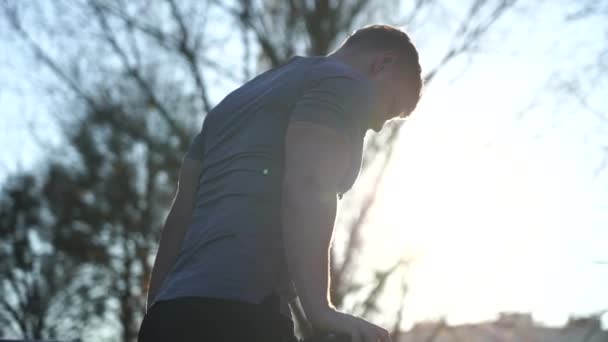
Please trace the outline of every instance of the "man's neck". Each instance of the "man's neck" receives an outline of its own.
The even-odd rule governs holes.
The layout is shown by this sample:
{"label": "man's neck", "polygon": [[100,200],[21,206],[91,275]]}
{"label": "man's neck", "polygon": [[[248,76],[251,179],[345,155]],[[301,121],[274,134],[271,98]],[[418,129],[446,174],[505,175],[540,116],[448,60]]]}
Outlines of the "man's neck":
{"label": "man's neck", "polygon": [[366,61],[367,57],[363,55],[344,50],[339,50],[327,55],[327,57],[335,59],[341,62],[350,66],[360,72],[366,75],[368,74],[367,65]]}

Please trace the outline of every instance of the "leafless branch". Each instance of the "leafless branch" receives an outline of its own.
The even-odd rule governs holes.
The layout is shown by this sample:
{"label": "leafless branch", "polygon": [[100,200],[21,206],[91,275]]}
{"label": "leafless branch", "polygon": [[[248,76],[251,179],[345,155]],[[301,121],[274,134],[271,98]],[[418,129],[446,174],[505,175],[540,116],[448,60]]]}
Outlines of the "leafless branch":
{"label": "leafless branch", "polygon": [[401,281],[400,294],[399,298],[400,300],[400,304],[396,316],[397,318],[392,328],[391,333],[391,340],[395,341],[399,341],[400,336],[402,332],[401,329],[401,323],[404,319],[406,310],[405,309],[405,298],[409,289],[407,280],[405,274],[404,274]]}
{"label": "leafless branch", "polygon": [[[135,62],[135,68],[141,68],[142,64],[142,59],[140,50],[138,45],[134,26],[126,23],[128,33],[129,45],[132,49]],[[118,0],[121,8],[127,8],[127,3],[123,0]]]}
{"label": "leafless branch", "polygon": [[[505,13],[507,9],[515,5],[518,0],[502,0],[492,9],[490,14],[485,18],[478,18],[483,7],[491,1],[487,0],[474,0],[468,9],[467,14],[461,22],[459,27],[455,32],[454,37],[451,41],[455,42],[448,49],[438,64],[431,69],[424,77],[424,82],[428,85],[436,76],[439,71],[450,61],[464,53],[470,53],[473,47],[496,21]],[[475,26],[473,23],[477,23]]]}
{"label": "leafless branch", "polygon": [[[384,147],[385,148],[384,152],[383,161],[380,168],[380,172],[377,173],[374,178],[371,186],[371,190],[360,206],[360,212],[356,220],[351,225],[353,232],[350,236],[347,245],[346,254],[354,254],[351,248],[356,246],[360,228],[366,218],[376,199],[377,191],[379,185],[382,180],[383,172],[386,168],[391,160],[394,148],[393,144],[383,144],[379,133],[373,138],[371,139],[367,146],[366,158],[364,161],[364,165],[368,165],[371,160],[371,156],[376,157],[378,156],[378,152]],[[392,142],[396,139],[402,120],[394,120],[386,125],[387,132],[381,134],[386,136],[385,141]],[[345,262],[347,265],[350,261],[348,257]]]}
{"label": "leafless branch", "polygon": [[603,149],[603,156],[599,166],[598,167],[595,171],[594,173],[594,177],[598,177],[601,173],[604,169],[605,170],[608,165],[608,146],[604,146]]}
{"label": "leafless branch", "polygon": [[212,106],[208,98],[202,72],[198,65],[198,53],[190,47],[189,40],[189,32],[185,25],[183,17],[175,1],[173,0],[166,0],[170,6],[172,15],[178,24],[180,33],[179,44],[179,50],[188,64],[203,102],[204,108],[206,112],[211,112]]}
{"label": "leafless branch", "polygon": [[608,6],[605,2],[599,1],[585,1],[581,8],[574,12],[566,16],[566,21],[575,21],[583,19],[593,15],[604,14],[608,14]]}
{"label": "leafless branch", "polygon": [[12,288],[10,292],[15,294],[17,301],[17,305],[19,312],[25,312],[25,303],[27,303],[27,299],[25,295],[25,288],[21,286],[20,282],[16,278],[14,272],[10,272],[4,275],[8,285]]}
{"label": "leafless branch", "polygon": [[28,45],[33,51],[36,57],[45,65],[75,93],[91,106],[94,108],[95,104],[90,95],[85,92],[75,81],[72,77],[68,76],[66,72],[59,67],[58,63],[45,52],[39,44],[35,42],[22,26],[17,12],[16,8],[12,7],[7,4],[3,7],[5,17],[6,17],[9,24],[12,28]]}
{"label": "leafless branch", "polygon": [[594,108],[589,104],[587,96],[583,95],[579,89],[570,83],[564,83],[564,86],[571,96],[573,96],[581,107],[594,115],[603,123],[608,123],[608,117],[606,114],[599,111]]}
{"label": "leafless branch", "polygon": [[107,19],[102,9],[93,2],[92,7],[97,17],[98,22],[102,28],[104,36],[107,41],[115,52],[120,58],[129,75],[133,78],[146,95],[151,104],[158,109],[160,114],[177,136],[183,139],[187,136],[184,131],[158,98],[148,83],[141,74],[139,70],[130,64],[129,59],[125,51],[122,49],[108,24]]}
{"label": "leafless branch", "polygon": [[407,25],[411,24],[422,11],[423,7],[431,5],[435,1],[433,0],[416,0],[412,10],[410,11],[408,15],[405,19],[404,21],[406,25]]}
{"label": "leafless branch", "polygon": [[21,331],[20,334],[25,335],[27,332],[27,328],[25,324],[25,321],[20,313],[11,306],[6,299],[7,298],[0,298],[0,306],[13,317],[11,317],[11,322],[15,322]]}
{"label": "leafless branch", "polygon": [[[168,51],[179,51],[180,46],[180,42],[162,31],[155,26],[150,25],[141,22],[129,15],[120,8],[116,8],[102,3],[98,3],[97,6],[101,9],[125,22],[129,26],[134,28],[148,37],[151,38],[163,48]],[[201,62],[213,69],[221,75],[233,81],[239,81],[241,80],[234,71],[227,68],[203,55],[198,55],[197,58],[199,58]]]}
{"label": "leafless branch", "polygon": [[[264,17],[257,12],[249,0],[241,0],[239,1],[241,8],[236,8],[217,0],[212,0],[210,1],[233,17],[238,19],[243,25],[251,30],[255,36],[264,54],[269,59],[271,66],[277,66],[282,62],[283,58],[279,55],[277,50],[269,38],[268,30],[262,17]],[[254,20],[258,21],[257,26]]]}
{"label": "leafless branch", "polygon": [[[247,27],[245,24],[241,23],[240,25],[241,32],[241,36],[243,47],[244,54],[243,57],[243,80],[246,81],[250,79],[252,72],[250,67],[251,53],[251,41],[249,38]],[[242,16],[246,17],[250,16],[251,8],[249,3],[243,5],[243,11]]]}
{"label": "leafless branch", "polygon": [[397,269],[405,264],[405,260],[400,259],[392,266],[384,271],[377,271],[375,279],[376,283],[370,291],[362,303],[362,308],[361,316],[366,316],[373,310],[377,310],[377,298],[387,283],[389,278]]}

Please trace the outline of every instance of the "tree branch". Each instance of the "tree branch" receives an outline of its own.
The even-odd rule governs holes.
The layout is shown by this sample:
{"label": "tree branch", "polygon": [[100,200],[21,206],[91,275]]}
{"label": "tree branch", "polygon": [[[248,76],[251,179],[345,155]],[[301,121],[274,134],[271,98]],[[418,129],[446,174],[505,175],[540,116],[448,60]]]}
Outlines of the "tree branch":
{"label": "tree branch", "polygon": [[142,76],[137,68],[130,65],[128,57],[125,52],[120,46],[114,36],[103,11],[94,1],[92,7],[102,28],[104,36],[107,41],[120,58],[129,75],[134,79],[139,86],[144,92],[151,104],[159,110],[161,116],[177,136],[181,139],[185,139],[186,135],[184,130],[180,127],[175,119],[171,117],[169,112],[156,96],[148,83]]}
{"label": "tree branch", "polygon": [[409,288],[405,275],[403,275],[400,289],[401,291],[400,300],[400,304],[396,315],[397,318],[392,328],[391,333],[391,340],[395,341],[399,341],[401,333],[401,323],[405,317],[405,298]]}
{"label": "tree branch", "polygon": [[389,276],[393,274],[397,268],[404,265],[404,260],[400,259],[391,267],[384,271],[376,271],[376,283],[367,296],[362,305],[363,306],[363,310],[360,315],[365,317],[373,310],[377,310],[377,299],[382,290],[386,284]]}
{"label": "tree branch", "polygon": [[188,64],[203,102],[204,108],[207,113],[211,111],[212,107],[207,94],[202,72],[198,65],[198,55],[189,45],[189,32],[187,29],[182,16],[176,3],[174,0],[166,0],[170,6],[172,15],[178,24],[180,33],[179,44],[179,50]]}
{"label": "tree branch", "polygon": [[[282,61],[280,57],[279,57],[275,48],[265,34],[252,22],[252,18],[257,18],[261,16],[257,13],[254,13],[254,9],[249,7],[250,15],[246,16],[241,16],[242,11],[239,10],[226,5],[220,1],[216,0],[212,0],[213,3],[224,10],[253,31],[266,57],[269,59],[272,66],[278,66]],[[240,2],[243,6],[247,4],[247,1],[241,0]]]}
{"label": "tree branch", "polygon": [[70,77],[59,66],[56,61],[51,58],[48,54],[44,52],[40,45],[36,43],[24,29],[20,23],[16,9],[12,8],[8,5],[3,6],[5,16],[10,25],[13,29],[30,47],[33,51],[36,57],[41,60],[44,64],[76,94],[80,97],[92,107],[94,107],[95,103],[89,95]]}
{"label": "tree branch", "polygon": [[7,298],[0,298],[0,306],[2,306],[12,317],[12,322],[16,323],[19,328],[21,330],[20,334],[25,336],[27,332],[27,328],[25,324],[25,322],[22,315],[20,315],[18,311],[14,309],[6,299]]}
{"label": "tree branch", "polygon": [[[172,51],[179,50],[179,42],[154,26],[139,22],[120,9],[111,7],[104,4],[98,3],[97,6],[101,9],[125,22],[129,26],[131,26],[155,41],[163,48],[167,51]],[[214,69],[215,71],[233,81],[237,82],[241,80],[233,71],[210,59],[203,55],[198,55],[198,57],[202,63]]]}
{"label": "tree branch", "polygon": [[488,0],[474,0],[469,9],[466,16],[461,22],[460,27],[455,31],[454,38],[450,41],[456,41],[457,43],[451,45],[438,64],[425,75],[424,82],[428,85],[442,68],[449,62],[463,53],[470,52],[473,44],[477,43],[488,30],[500,17],[507,9],[515,4],[518,0],[501,0],[484,22],[483,18],[476,21],[483,21],[473,27],[472,24],[483,8],[488,2]]}

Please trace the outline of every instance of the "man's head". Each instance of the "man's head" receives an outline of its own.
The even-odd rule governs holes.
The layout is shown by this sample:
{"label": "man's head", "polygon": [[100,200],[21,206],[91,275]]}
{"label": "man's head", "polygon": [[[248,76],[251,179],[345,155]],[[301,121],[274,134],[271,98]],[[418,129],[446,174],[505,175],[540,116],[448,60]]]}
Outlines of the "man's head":
{"label": "man's head", "polygon": [[377,132],[381,129],[385,122],[393,118],[405,118],[414,110],[420,97],[422,87],[421,70],[417,50],[406,33],[398,28],[387,25],[371,25],[360,29],[351,34],[342,44],[339,49],[330,55],[349,64],[370,77],[374,85],[376,97],[376,106],[369,127]]}

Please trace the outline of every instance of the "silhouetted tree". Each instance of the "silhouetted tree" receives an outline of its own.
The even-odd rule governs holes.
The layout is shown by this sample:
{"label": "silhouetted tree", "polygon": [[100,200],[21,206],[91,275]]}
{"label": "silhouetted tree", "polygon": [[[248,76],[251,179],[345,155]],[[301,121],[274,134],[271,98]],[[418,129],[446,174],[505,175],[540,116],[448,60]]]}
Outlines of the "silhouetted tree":
{"label": "silhouetted tree", "polygon": [[[25,336],[36,339],[47,338],[76,338],[82,335],[83,329],[101,315],[105,310],[106,301],[103,286],[108,280],[99,269],[87,266],[54,247],[51,242],[55,225],[54,218],[49,212],[41,184],[43,177],[37,177],[27,174],[10,177],[3,186],[0,201],[0,268],[2,277],[0,283],[0,335],[5,336]],[[51,182],[48,177],[44,181]]]}

